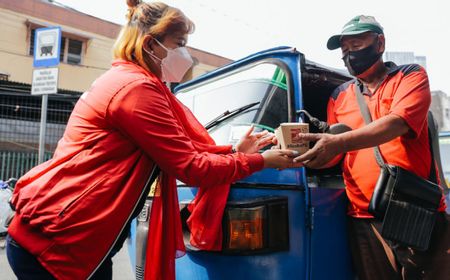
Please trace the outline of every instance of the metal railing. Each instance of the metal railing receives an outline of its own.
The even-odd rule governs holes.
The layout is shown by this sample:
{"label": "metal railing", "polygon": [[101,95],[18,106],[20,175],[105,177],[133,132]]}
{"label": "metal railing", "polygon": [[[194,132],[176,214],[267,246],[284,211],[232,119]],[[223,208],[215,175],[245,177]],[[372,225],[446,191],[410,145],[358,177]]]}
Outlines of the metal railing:
{"label": "metal railing", "polygon": [[[18,178],[38,164],[40,121],[42,97],[30,94],[30,85],[4,81],[0,81],[0,179],[6,179],[12,177]],[[81,93],[71,92],[67,92],[50,95],[48,101],[44,161],[51,158],[59,140],[63,135],[69,117]]]}
{"label": "metal railing", "polygon": [[[38,164],[38,152],[24,152],[4,151],[0,151],[0,178],[4,179],[11,178],[18,178],[24,174]],[[52,158],[52,153],[47,152],[45,155],[45,160]]]}

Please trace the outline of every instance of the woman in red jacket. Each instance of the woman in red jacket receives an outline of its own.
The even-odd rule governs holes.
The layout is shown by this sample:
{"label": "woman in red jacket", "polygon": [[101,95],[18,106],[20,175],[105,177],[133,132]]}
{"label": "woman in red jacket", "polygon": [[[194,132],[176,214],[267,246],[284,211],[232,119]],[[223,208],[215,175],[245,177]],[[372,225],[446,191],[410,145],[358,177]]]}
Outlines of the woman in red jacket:
{"label": "woman in red jacket", "polygon": [[219,250],[221,242],[221,218],[228,194],[229,184],[264,168],[285,168],[294,167],[290,151],[268,150],[259,155],[258,150],[271,142],[272,138],[264,134],[247,133],[236,147],[237,152],[230,146],[217,146],[190,111],[177,100],[163,82],[179,82],[193,62],[185,48],[187,36],[194,29],[191,21],[179,10],[161,3],[144,3],[128,0],[129,9],[128,22],[124,27],[114,47],[115,60],[111,69],[96,80],[88,91],[81,96],[72,113],[63,137],[60,141],[52,159],[32,169],[18,181],[11,201],[16,210],[16,214],[10,226],[7,247],[8,260],[19,279],[112,279],[111,257],[122,244],[121,233],[125,231],[134,213],[138,212],[138,202],[148,194],[145,187],[153,167],[157,165],[162,170],[155,185],[147,251],[146,279],[174,279],[174,258],[184,254],[175,179],[200,187],[189,220],[192,244],[207,250]]}

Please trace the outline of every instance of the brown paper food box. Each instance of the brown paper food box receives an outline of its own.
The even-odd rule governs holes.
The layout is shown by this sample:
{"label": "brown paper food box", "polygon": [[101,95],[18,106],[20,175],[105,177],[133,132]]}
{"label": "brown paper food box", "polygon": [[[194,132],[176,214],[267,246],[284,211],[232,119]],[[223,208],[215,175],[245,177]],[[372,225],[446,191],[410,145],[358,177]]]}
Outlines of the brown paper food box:
{"label": "brown paper food box", "polygon": [[299,133],[309,133],[309,124],[305,123],[281,123],[279,127],[275,131],[275,135],[278,140],[280,149],[286,149],[298,151],[301,154],[305,153],[309,148],[309,142],[297,140],[296,137]]}

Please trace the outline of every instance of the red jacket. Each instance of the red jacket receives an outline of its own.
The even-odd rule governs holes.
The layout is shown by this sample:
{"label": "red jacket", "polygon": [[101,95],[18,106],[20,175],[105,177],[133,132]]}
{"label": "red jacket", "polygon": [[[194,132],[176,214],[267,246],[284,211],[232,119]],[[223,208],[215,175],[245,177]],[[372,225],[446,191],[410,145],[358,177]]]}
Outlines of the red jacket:
{"label": "red jacket", "polygon": [[[17,212],[8,232],[23,247],[38,258],[39,262],[58,279],[84,279],[93,273],[110,250],[120,232],[129,219],[143,191],[145,183],[155,161],[164,173],[191,185],[228,184],[261,169],[264,165],[260,154],[246,155],[241,153],[229,154],[216,154],[198,151],[189,131],[173,109],[173,102],[164,84],[155,76],[133,63],[119,60],[113,63],[113,67],[95,81],[90,89],[81,96],[72,113],[63,137],[60,141],[52,159],[32,169],[17,182],[12,200]],[[221,151],[231,151],[231,147],[222,147]]]}

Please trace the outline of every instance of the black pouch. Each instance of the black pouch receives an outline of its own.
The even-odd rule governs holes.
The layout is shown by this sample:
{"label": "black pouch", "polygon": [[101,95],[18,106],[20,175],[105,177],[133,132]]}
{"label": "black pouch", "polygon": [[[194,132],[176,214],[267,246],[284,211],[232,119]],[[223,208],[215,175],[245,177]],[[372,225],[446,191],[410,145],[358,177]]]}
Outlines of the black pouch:
{"label": "black pouch", "polygon": [[381,234],[384,238],[415,249],[424,251],[428,249],[430,239],[442,195],[440,188],[437,184],[424,179],[398,166],[385,165],[382,169],[369,205],[369,212],[379,219],[383,221]]}

